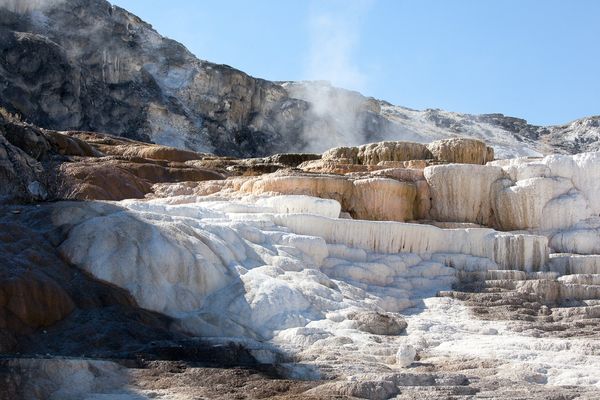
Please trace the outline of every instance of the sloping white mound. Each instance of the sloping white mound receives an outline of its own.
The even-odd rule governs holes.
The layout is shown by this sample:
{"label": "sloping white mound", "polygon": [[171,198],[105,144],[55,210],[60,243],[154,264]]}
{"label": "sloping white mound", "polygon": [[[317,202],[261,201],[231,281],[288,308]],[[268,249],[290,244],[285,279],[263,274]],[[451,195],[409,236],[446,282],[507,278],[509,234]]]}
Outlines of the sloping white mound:
{"label": "sloping white mound", "polygon": [[[460,356],[478,354],[478,348],[465,350],[465,341],[480,331],[459,333],[450,325],[448,332],[436,321],[438,312],[450,313],[463,319],[454,323],[469,326],[470,317],[455,303],[440,308],[435,302],[429,312],[423,313],[423,301],[441,290],[449,289],[458,274],[514,268],[529,271],[540,269],[548,258],[546,237],[496,232],[490,229],[441,229],[430,226],[399,223],[347,220],[332,218],[340,210],[337,202],[302,196],[281,196],[271,198],[172,205],[159,201],[126,201],[118,203],[63,203],[55,205],[54,224],[69,230],[68,237],[60,246],[61,253],[72,262],[99,278],[128,289],[142,306],[174,317],[181,328],[196,335],[231,338],[254,345],[253,354],[263,362],[279,361],[273,345],[303,362],[289,372],[298,376],[314,376],[315,370],[305,367],[312,364],[324,375],[348,376],[358,373],[383,371],[409,366],[415,350],[445,357],[454,351]],[[578,367],[571,357],[563,370],[548,370],[549,376],[561,383],[595,384],[589,376],[579,379],[564,377],[565,370]],[[527,340],[517,337],[510,342],[515,354],[505,357],[505,362],[516,363],[528,349],[518,347]],[[493,357],[494,346],[502,347],[504,342],[484,341],[481,350],[482,357]],[[502,323],[485,323],[490,332],[501,331],[512,337]],[[410,312],[408,334],[402,333],[405,325],[399,312]],[[584,362],[600,365],[599,357],[588,357]],[[256,340],[266,344],[257,347]]]}

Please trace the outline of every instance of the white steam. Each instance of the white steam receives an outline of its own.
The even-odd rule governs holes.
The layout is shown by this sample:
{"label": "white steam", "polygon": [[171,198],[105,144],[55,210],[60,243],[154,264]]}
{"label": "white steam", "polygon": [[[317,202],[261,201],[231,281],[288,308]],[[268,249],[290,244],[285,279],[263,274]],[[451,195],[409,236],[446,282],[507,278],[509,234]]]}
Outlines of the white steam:
{"label": "white steam", "polygon": [[365,142],[364,134],[365,112],[372,109],[373,103],[357,93],[349,90],[340,90],[331,86],[365,91],[367,83],[367,76],[355,62],[360,41],[360,30],[363,18],[371,4],[369,0],[352,2],[338,1],[314,3],[308,20],[310,41],[306,77],[313,82],[305,82],[301,84],[289,84],[287,88],[291,96],[308,101],[311,107],[302,135],[307,143],[305,150],[319,152],[332,147],[344,145],[355,145]]}
{"label": "white steam", "polygon": [[17,13],[26,13],[34,11],[41,11],[55,6],[65,1],[66,0],[0,0],[0,8],[4,8]]}
{"label": "white steam", "polygon": [[309,80],[326,80],[336,86],[354,90],[364,90],[367,79],[366,75],[353,60],[360,43],[360,29],[363,17],[371,2],[363,1],[356,2],[334,1],[325,3],[313,4],[309,19],[309,30],[310,44],[308,62],[306,74]]}

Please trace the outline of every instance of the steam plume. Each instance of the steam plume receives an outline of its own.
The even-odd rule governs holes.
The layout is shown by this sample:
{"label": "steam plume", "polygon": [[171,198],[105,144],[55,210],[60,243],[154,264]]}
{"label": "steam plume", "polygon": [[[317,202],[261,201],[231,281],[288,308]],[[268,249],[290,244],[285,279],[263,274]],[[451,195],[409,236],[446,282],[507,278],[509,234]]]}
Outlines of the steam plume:
{"label": "steam plume", "polygon": [[27,13],[27,12],[43,10],[54,6],[63,2],[65,0],[0,0],[0,8],[4,8],[14,12],[21,13]]}
{"label": "steam plume", "polygon": [[354,61],[360,41],[360,29],[363,17],[370,6],[371,0],[353,2],[339,1],[314,3],[308,20],[310,44],[306,74],[308,79],[313,81],[297,85],[293,84],[288,87],[291,95],[308,101],[312,106],[303,133],[307,146],[306,151],[322,151],[328,148],[343,145],[354,145],[364,141],[364,124],[365,112],[369,106],[365,98],[353,91],[336,89],[330,85],[355,90],[366,90],[367,76]]}

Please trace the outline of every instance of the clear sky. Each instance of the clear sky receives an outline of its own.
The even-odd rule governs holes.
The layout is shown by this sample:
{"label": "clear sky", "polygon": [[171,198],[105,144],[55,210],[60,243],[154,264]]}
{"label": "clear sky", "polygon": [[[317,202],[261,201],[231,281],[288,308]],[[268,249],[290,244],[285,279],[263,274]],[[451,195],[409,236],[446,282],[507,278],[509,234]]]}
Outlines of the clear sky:
{"label": "clear sky", "polygon": [[527,119],[531,123],[547,125],[564,123],[584,116],[600,114],[600,0],[311,0],[109,0],[129,10],[154,26],[161,34],[181,42],[199,58],[232,66],[257,77],[273,80],[322,79],[392,103],[418,109],[435,108],[468,113],[485,113],[498,112]]}

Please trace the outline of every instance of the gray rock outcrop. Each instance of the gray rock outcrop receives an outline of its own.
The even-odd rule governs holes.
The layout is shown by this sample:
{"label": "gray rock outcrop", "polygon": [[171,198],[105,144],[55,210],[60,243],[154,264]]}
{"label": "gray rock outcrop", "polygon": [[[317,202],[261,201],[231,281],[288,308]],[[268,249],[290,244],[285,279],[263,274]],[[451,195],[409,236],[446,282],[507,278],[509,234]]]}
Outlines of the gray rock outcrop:
{"label": "gray rock outcrop", "polygon": [[[31,123],[47,129],[96,131],[196,151],[241,157],[257,157],[286,152],[308,151],[319,153],[336,146],[355,146],[371,142],[397,140],[425,143],[447,138],[468,137],[482,140],[494,147],[496,158],[535,156],[555,152],[571,153],[599,150],[600,116],[584,118],[562,126],[534,126],[524,120],[497,114],[471,115],[432,109],[420,111],[394,105],[320,82],[273,82],[255,78],[231,67],[200,60],[179,43],[161,36],[151,26],[134,15],[103,0],[62,0],[64,1],[23,3],[13,1],[0,5],[0,105]],[[452,151],[444,146],[436,151],[449,155]]]}

